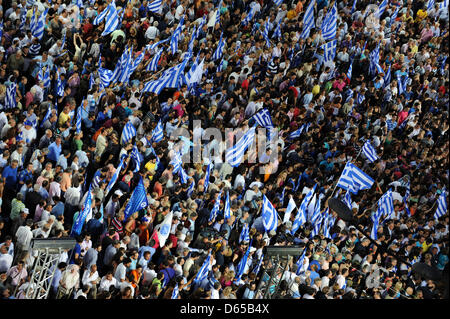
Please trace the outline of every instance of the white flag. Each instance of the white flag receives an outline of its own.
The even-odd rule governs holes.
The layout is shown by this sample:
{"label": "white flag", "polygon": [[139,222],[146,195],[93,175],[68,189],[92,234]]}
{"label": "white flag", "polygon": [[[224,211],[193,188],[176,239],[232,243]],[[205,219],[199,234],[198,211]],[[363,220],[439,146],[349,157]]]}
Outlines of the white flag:
{"label": "white flag", "polygon": [[158,239],[161,247],[164,245],[170,233],[171,229],[173,216],[173,212],[171,211],[165,218],[163,222],[160,224],[156,226],[157,230]]}

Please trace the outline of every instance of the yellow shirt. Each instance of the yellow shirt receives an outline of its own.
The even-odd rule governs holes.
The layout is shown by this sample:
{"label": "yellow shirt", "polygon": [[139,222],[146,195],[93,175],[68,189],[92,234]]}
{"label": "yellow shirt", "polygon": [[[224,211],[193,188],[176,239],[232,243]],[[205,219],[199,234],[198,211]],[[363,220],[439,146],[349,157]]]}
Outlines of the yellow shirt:
{"label": "yellow shirt", "polygon": [[291,20],[294,19],[297,15],[296,11],[294,10],[290,10],[289,12],[288,10],[287,17],[290,21]]}
{"label": "yellow shirt", "polygon": [[68,116],[70,115],[63,112],[61,112],[58,120],[58,124],[61,126],[62,125],[68,121],[70,117]]}
{"label": "yellow shirt", "polygon": [[425,10],[421,9],[417,11],[415,22],[419,22],[426,18],[427,16],[427,12]]}
{"label": "yellow shirt", "polygon": [[312,94],[315,96],[320,93],[320,87],[319,85],[315,85],[312,90]]}
{"label": "yellow shirt", "polygon": [[[145,168],[149,171],[153,171],[151,170],[155,171],[156,167],[156,163],[152,163],[150,160],[145,166]],[[153,177],[154,176],[150,175],[148,177],[151,181]]]}

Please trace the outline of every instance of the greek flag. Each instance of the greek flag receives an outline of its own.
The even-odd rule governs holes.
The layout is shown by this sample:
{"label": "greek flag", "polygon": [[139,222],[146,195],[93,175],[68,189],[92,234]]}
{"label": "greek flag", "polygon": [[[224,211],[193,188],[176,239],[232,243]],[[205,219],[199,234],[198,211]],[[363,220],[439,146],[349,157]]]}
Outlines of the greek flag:
{"label": "greek flag", "polygon": [[246,223],[244,224],[239,237],[239,243],[246,241],[248,242],[250,240],[249,233],[249,225]]}
{"label": "greek flag", "polygon": [[148,4],[147,9],[152,12],[156,13],[160,12],[162,3],[162,0],[156,0]]}
{"label": "greek flag", "polygon": [[140,177],[138,184],[134,190],[126,207],[124,212],[125,218],[125,222],[129,216],[130,216],[141,209],[148,207],[148,202],[146,194],[146,191],[144,186],[142,177]]}
{"label": "greek flag", "polygon": [[410,195],[410,183],[409,179],[404,187],[406,188],[406,190],[405,194],[403,198],[406,203],[409,199]]}
{"label": "greek flag", "polygon": [[350,65],[348,70],[346,74],[347,78],[350,79],[351,79],[352,75],[352,71],[353,59],[350,61]]}
{"label": "greek flag", "polygon": [[178,283],[177,283],[174,288],[171,296],[171,299],[179,299],[179,288]]}
{"label": "greek flag", "polygon": [[271,46],[270,40],[268,36],[269,31],[268,28],[268,22],[267,19],[264,25],[264,31],[260,31],[262,35],[265,40],[266,44],[266,45],[269,49]]}
{"label": "greek flag", "polygon": [[398,15],[398,13],[400,9],[400,5],[399,5],[397,6],[396,7],[396,8],[390,19],[390,24],[392,24],[394,22]]}
{"label": "greek flag", "polygon": [[[24,9],[21,11],[20,20],[20,24],[19,28],[22,32],[23,31],[25,30],[26,22],[26,17],[27,11],[28,10]],[[3,21],[2,24],[3,26]]]}
{"label": "greek flag", "polygon": [[309,123],[307,124],[303,124],[301,127],[294,131],[289,134],[288,139],[292,139],[300,137],[304,130],[307,130],[311,124]]}
{"label": "greek flag", "polygon": [[55,80],[57,81],[56,86],[56,94],[61,97],[64,95],[64,86],[60,78],[60,74],[58,70],[56,72],[57,79]]}
{"label": "greek flag", "polygon": [[127,50],[125,50],[125,57],[121,62],[120,66],[119,67],[121,72],[117,79],[118,82],[124,83],[128,83],[129,78],[132,65],[133,64],[132,55],[133,48],[132,47]]}
{"label": "greek flag", "polygon": [[[109,6],[108,14],[107,15],[105,19],[106,19],[105,26],[103,31],[101,35],[103,36],[107,35],[116,30],[119,25],[120,21],[119,20],[119,16],[118,12],[116,8],[115,1],[112,1]],[[124,9],[121,13],[123,14]]]}
{"label": "greek flag", "polygon": [[374,180],[351,162],[347,162],[345,167],[338,181],[336,186],[340,187],[345,190],[350,190],[355,195],[359,190],[370,189],[374,182]]}
{"label": "greek flag", "polygon": [[136,145],[136,143],[133,147],[130,155],[131,159],[133,159],[135,163],[135,168],[133,171],[133,173],[135,173],[139,171],[140,169],[141,160],[141,156],[139,151]]}
{"label": "greek flag", "polygon": [[105,190],[105,197],[113,187],[118,179],[119,176],[123,166],[124,158],[126,158],[126,155],[125,157],[121,159],[119,164],[107,186]]}
{"label": "greek flag", "polygon": [[253,115],[254,120],[261,126],[267,128],[273,128],[273,123],[271,117],[270,112],[267,108],[263,108]]}
{"label": "greek flag", "polygon": [[171,227],[173,219],[173,212],[171,211],[170,213],[166,215],[162,223],[158,224],[155,228],[156,231],[157,229],[157,236],[161,247],[165,244],[165,243],[170,234]]}
{"label": "greek flag", "polygon": [[268,232],[273,231],[271,230],[276,231],[278,222],[278,219],[277,212],[270,201],[267,199],[266,195],[263,195],[263,203],[262,214],[264,229]]}
{"label": "greek flag", "polygon": [[306,194],[298,210],[293,223],[291,231],[291,235],[294,235],[298,228],[302,226],[307,220],[307,207],[310,201],[314,194],[317,184]]}
{"label": "greek flag", "polygon": [[234,283],[239,283],[246,267],[247,262],[251,247],[251,241],[246,252],[240,261],[237,268],[235,279]]}
{"label": "greek flag", "polygon": [[92,202],[92,194],[90,190],[89,190],[85,201],[83,207],[73,225],[71,232],[71,236],[74,237],[81,234],[81,231],[84,223],[87,217],[91,210]]}
{"label": "greek flag", "polygon": [[281,27],[281,20],[280,20],[277,25],[272,36],[272,38],[278,38],[276,39],[280,40],[282,36]]}
{"label": "greek flag", "polygon": [[255,125],[247,131],[235,145],[227,149],[225,159],[231,166],[235,167],[239,166],[241,162],[245,152],[249,146],[253,143],[255,136]]}
{"label": "greek flag", "polygon": [[337,39],[330,41],[322,45],[321,47],[324,51],[324,63],[331,62],[334,60],[336,53],[336,51]]}
{"label": "greek flag", "polygon": [[47,121],[49,119],[52,113],[52,109],[50,105],[49,106],[45,115],[40,125],[40,128],[42,128],[42,127],[46,120]]}
{"label": "greek flag", "polygon": [[7,109],[14,108],[17,106],[16,95],[16,88],[17,86],[15,82],[13,82],[7,87],[6,91],[5,102],[5,108]]}
{"label": "greek flag", "polygon": [[[41,40],[44,32],[44,28],[47,14],[49,9],[47,7],[38,19],[34,16],[32,19],[34,18],[34,22],[35,20],[36,22],[31,30],[33,36]],[[36,13],[38,12],[34,12],[34,15],[38,14]]]}
{"label": "greek flag", "polygon": [[403,94],[406,90],[407,82],[408,80],[408,76],[406,75],[402,77],[400,74],[401,73],[397,73],[398,88],[398,92],[399,94]]}
{"label": "greek flag", "polygon": [[82,114],[81,114],[83,106],[83,101],[82,104],[78,107],[76,121],[76,132],[78,135],[81,131],[82,121]]}
{"label": "greek flag", "polygon": [[443,9],[448,8],[449,4],[449,0],[445,0],[439,4],[439,8],[440,10]]}
{"label": "greek flag", "polygon": [[187,55],[189,59],[191,58],[193,54],[194,42],[197,37],[196,26],[194,26],[192,31],[192,35],[188,45],[188,50]]}
{"label": "greek flag", "polygon": [[254,15],[255,11],[254,13],[254,9],[252,6],[246,16],[242,21],[241,23],[245,26],[253,19]]}
{"label": "greek flag", "polygon": [[163,125],[161,119],[160,119],[157,125],[152,132],[152,139],[151,137],[152,142],[160,142],[163,138],[164,134],[163,133]]}
{"label": "greek flag", "polygon": [[128,77],[133,73],[142,61],[143,60],[145,55],[145,49],[146,51],[145,47],[142,51],[136,58],[132,63],[129,71],[128,72]]}
{"label": "greek flag", "polygon": [[379,6],[377,10],[374,15],[379,19],[380,19],[384,12],[387,6],[389,1],[387,0],[383,0],[381,4]]}
{"label": "greek flag", "polygon": [[182,29],[184,22],[184,15],[180,20],[178,25],[173,34],[170,40],[170,46],[172,54],[174,54],[177,52],[178,48],[178,42]]}
{"label": "greek flag", "polygon": [[215,201],[213,208],[210,213],[209,222],[214,221],[217,216],[218,212],[219,212],[221,197],[222,191],[220,191],[218,196],[216,200]]}
{"label": "greek flag", "polygon": [[317,196],[318,195],[314,194],[307,208],[307,214],[308,216],[307,220],[309,220],[313,225],[316,218],[317,218],[315,209],[317,200]]}
{"label": "greek flag", "polygon": [[293,210],[297,208],[294,200],[291,195],[289,200],[288,205],[285,212],[283,219],[283,223],[285,223],[290,220],[290,217]]}
{"label": "greek flag", "polygon": [[391,65],[389,65],[388,70],[385,75],[383,80],[384,82],[384,88],[385,88],[390,84],[391,80]]}
{"label": "greek flag", "polygon": [[299,258],[296,263],[297,269],[296,275],[299,276],[301,272],[301,270],[303,266],[306,253],[306,245],[303,250],[302,254]]}
{"label": "greek flag", "polygon": [[336,37],[337,23],[337,5],[335,1],[333,8],[327,13],[327,14],[324,20],[324,23],[322,23],[322,35],[325,41],[331,40],[335,38]]}
{"label": "greek flag", "polygon": [[62,32],[63,34],[63,36],[61,45],[60,49],[63,50],[66,40],[66,30],[68,29],[64,28]]}
{"label": "greek flag", "polygon": [[389,218],[394,211],[393,197],[391,188],[386,193],[381,196],[377,203],[378,207],[377,211],[378,211],[380,216],[385,216],[383,217]]}
{"label": "greek flag", "polygon": [[207,167],[206,173],[205,175],[204,188],[204,192],[208,192],[207,191],[209,184],[210,174],[212,169],[214,165],[211,161]]}
{"label": "greek flag", "polygon": [[102,68],[98,68],[98,73],[100,80],[101,85],[105,88],[108,87],[111,82],[113,75],[113,71],[106,69]]}
{"label": "greek flag", "polygon": [[158,67],[158,63],[160,59],[163,52],[163,48],[161,48],[153,57],[149,64],[147,66],[146,70],[149,71],[153,71],[153,72],[157,71]]}
{"label": "greek flag", "polygon": [[379,45],[378,43],[376,47],[369,55],[369,74],[374,75],[376,70],[376,66],[379,62]]}
{"label": "greek flag", "polygon": [[319,216],[316,221],[314,225],[313,229],[310,235],[310,238],[312,238],[317,235],[319,235],[321,226],[322,225],[323,217],[323,216],[319,214]]}
{"label": "greek flag", "polygon": [[189,187],[187,191],[187,196],[190,197],[192,196],[195,186],[195,181],[193,180]]}
{"label": "greek flag", "polygon": [[314,8],[316,0],[311,0],[307,8],[303,18],[303,27],[302,32],[300,36],[301,39],[305,39],[309,37],[310,31],[314,26]]}
{"label": "greek flag", "polygon": [[260,268],[262,264],[262,262],[264,258],[264,254],[262,254],[258,262],[255,267],[252,271],[252,273],[258,274],[260,270]]}
{"label": "greek flag", "polygon": [[403,199],[404,205],[404,209],[406,213],[408,216],[409,217],[411,217],[411,213],[408,206],[407,200],[404,198]]}
{"label": "greek flag", "polygon": [[195,62],[194,62],[185,77],[189,88],[193,85],[192,84],[200,82],[202,78],[203,72],[204,62],[204,58],[199,64],[198,61],[199,57],[198,56]]}
{"label": "greek flag", "polygon": [[97,15],[93,21],[93,25],[97,25],[101,23],[105,18],[108,13],[110,6],[109,6],[105,8],[101,13]]}
{"label": "greek flag", "polygon": [[198,284],[202,282],[205,279],[207,279],[209,270],[210,264],[211,255],[209,254],[202,265],[194,280],[194,283]]}
{"label": "greek flag", "polygon": [[167,38],[163,40],[162,40],[150,45],[149,43],[146,47],[146,49],[147,49],[151,51],[155,50],[159,45],[164,43],[171,40],[169,39],[171,38]]}
{"label": "greek flag", "polygon": [[351,211],[352,208],[352,202],[350,192],[347,190],[344,197],[344,201],[347,206]]}
{"label": "greek flag", "polygon": [[362,151],[366,157],[368,161],[372,163],[376,161],[379,157],[377,155],[376,151],[372,145],[371,145],[370,141],[366,141],[364,145],[363,146]]}
{"label": "greek flag", "polygon": [[220,24],[220,10],[222,5],[222,1],[221,0],[218,6],[218,8],[216,12],[215,22],[215,26],[217,24]]}
{"label": "greek flag", "polygon": [[145,84],[142,92],[151,92],[155,93],[159,95],[162,90],[167,87],[172,88],[177,88],[181,83],[184,69],[187,62],[185,59],[183,62],[165,71],[158,80],[150,81]]}
{"label": "greek flag", "polygon": [[125,125],[122,132],[122,137],[121,142],[123,145],[127,143],[135,136],[136,136],[136,130],[131,121],[128,121]]}
{"label": "greek flag", "polygon": [[314,213],[311,219],[311,223],[314,225],[316,225],[317,224],[320,217],[321,217],[320,203],[320,199],[318,196],[317,199],[314,210]]}
{"label": "greek flag", "polygon": [[281,205],[282,205],[284,204],[284,200],[286,187],[284,187],[282,192],[278,197]]}
{"label": "greek flag", "polygon": [[224,219],[225,221],[231,217],[230,201],[229,197],[229,193],[227,190],[226,198],[224,206]]}
{"label": "greek flag", "polygon": [[273,0],[274,3],[276,7],[280,6],[283,2],[283,0]]}
{"label": "greek flag", "polygon": [[443,216],[447,213],[447,195],[445,189],[444,189],[439,197],[437,201],[438,202],[438,206],[435,212],[434,217],[436,220]]}
{"label": "greek flag", "polygon": [[323,229],[323,234],[325,238],[330,238],[331,240],[330,230],[332,226],[332,218],[329,213],[329,208],[327,208],[324,213]]}
{"label": "greek flag", "polygon": [[373,224],[370,236],[373,240],[377,240],[378,239],[377,234],[378,227],[379,225],[379,220],[380,216],[377,211],[372,217],[372,220]]}
{"label": "greek flag", "polygon": [[222,57],[224,48],[225,46],[225,42],[223,38],[223,33],[222,31],[218,45],[212,57],[212,61],[220,59]]}

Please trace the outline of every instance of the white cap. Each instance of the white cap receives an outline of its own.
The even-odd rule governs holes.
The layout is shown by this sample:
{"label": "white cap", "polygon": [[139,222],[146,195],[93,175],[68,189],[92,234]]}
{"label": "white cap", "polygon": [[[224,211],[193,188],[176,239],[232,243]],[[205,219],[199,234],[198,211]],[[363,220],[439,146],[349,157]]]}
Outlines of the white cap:
{"label": "white cap", "polygon": [[114,194],[119,196],[119,197],[123,195],[123,192],[120,190],[116,190],[114,193]]}
{"label": "white cap", "polygon": [[23,213],[28,214],[29,214],[29,209],[25,208],[23,209]]}

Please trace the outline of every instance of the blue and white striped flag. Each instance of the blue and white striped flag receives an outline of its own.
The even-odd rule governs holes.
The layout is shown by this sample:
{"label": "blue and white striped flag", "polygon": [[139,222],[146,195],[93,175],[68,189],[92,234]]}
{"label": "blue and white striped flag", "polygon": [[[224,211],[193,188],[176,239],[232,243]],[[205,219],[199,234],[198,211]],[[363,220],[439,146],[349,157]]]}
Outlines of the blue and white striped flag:
{"label": "blue and white striped flag", "polygon": [[347,78],[350,80],[352,76],[352,71],[353,59],[351,59],[349,68],[346,74]]}
{"label": "blue and white striped flag", "polygon": [[192,196],[195,186],[195,182],[193,179],[187,191],[187,196],[190,197]]}
{"label": "blue and white striped flag", "polygon": [[79,134],[81,132],[82,120],[82,115],[81,113],[83,109],[83,101],[79,107],[78,107],[76,119],[76,134]]}
{"label": "blue and white striped flag", "polygon": [[314,194],[317,184],[305,195],[305,196],[297,212],[293,225],[292,226],[291,233],[293,236],[298,229],[298,228],[302,226],[307,220],[307,207],[310,201]]}
{"label": "blue and white striped flag", "polygon": [[7,87],[6,91],[5,102],[5,108],[7,109],[14,108],[17,106],[16,95],[17,86],[15,82],[13,82]]}
{"label": "blue and white striped flag", "polygon": [[402,77],[400,74],[400,72],[397,73],[398,89],[398,94],[402,94],[407,91],[406,90],[407,85],[408,77],[409,76],[405,75]]}
{"label": "blue and white striped flag", "polygon": [[263,108],[253,115],[253,119],[261,126],[267,128],[273,128],[273,123],[271,117],[270,112],[267,108]]}
{"label": "blue and white striped flag", "polygon": [[164,134],[163,133],[163,126],[162,121],[160,118],[157,125],[152,132],[152,139],[151,137],[152,142],[156,142],[156,143],[160,142],[163,138]]}
{"label": "blue and white striped flag", "polygon": [[133,173],[135,173],[139,171],[140,170],[141,160],[141,156],[139,151],[136,145],[137,144],[135,144],[132,149],[130,156],[130,158],[134,160],[135,166]]}
{"label": "blue and white striped flag", "polygon": [[296,275],[299,276],[303,267],[305,257],[306,253],[306,245],[303,249],[302,255],[299,258],[296,263],[297,268]]}
{"label": "blue and white striped flag", "polygon": [[300,37],[301,39],[305,39],[309,37],[310,31],[314,26],[315,25],[314,18],[314,8],[316,0],[311,0],[305,12],[303,19],[303,28]]}
{"label": "blue and white striped flag", "polygon": [[249,227],[248,223],[245,223],[242,228],[239,238],[239,243],[241,243],[245,241],[249,241],[250,240],[249,233]]}
{"label": "blue and white striped flag", "polygon": [[374,76],[377,69],[376,66],[379,62],[379,49],[380,51],[379,42],[376,47],[369,55],[369,74]]}
{"label": "blue and white striped flag", "polygon": [[194,283],[197,284],[201,283],[204,279],[207,279],[209,271],[211,256],[209,253],[207,257],[201,267],[194,280]]}
{"label": "blue and white striped flag", "polygon": [[218,6],[218,9],[216,11],[215,21],[215,25],[218,24],[220,25],[220,11],[222,6],[222,2],[221,0]]}
{"label": "blue and white striped flag", "polygon": [[62,97],[64,94],[64,85],[60,78],[60,74],[57,68],[56,74],[57,78],[56,79],[57,83],[56,84],[56,94],[60,97]]}
{"label": "blue and white striped flag", "polygon": [[121,143],[124,145],[130,141],[135,135],[136,137],[136,130],[131,121],[128,121],[125,125],[123,129],[122,134]]}
{"label": "blue and white striped flag", "polygon": [[449,6],[449,0],[446,0],[442,1],[439,5],[439,10],[448,8]]}
{"label": "blue and white striped flag", "polygon": [[110,7],[109,4],[101,13],[97,15],[93,21],[93,25],[97,25],[101,23],[106,17],[109,11]]}
{"label": "blue and white striped flag", "polygon": [[397,126],[397,122],[390,120],[392,119],[387,119],[389,120],[386,120],[387,129],[390,131],[394,130]]}
{"label": "blue and white striped flag", "polygon": [[244,255],[241,259],[237,267],[235,279],[234,283],[237,284],[239,283],[246,267],[248,258],[250,253],[251,245],[251,240],[245,254]]}
{"label": "blue and white striped flag", "polygon": [[332,8],[327,14],[324,20],[324,22],[321,29],[323,38],[325,41],[332,40],[336,37],[337,25],[337,2],[335,2]]}
{"label": "blue and white striped flag", "polygon": [[[49,8],[45,8],[44,12],[40,15],[38,19],[36,17],[35,19],[36,23],[34,24],[34,28],[31,29],[32,35],[40,40],[41,40],[44,33],[44,30],[46,18]],[[37,12],[33,13],[36,14],[37,14]]]}
{"label": "blue and white striped flag", "polygon": [[224,217],[225,223],[231,216],[231,212],[230,203],[229,192],[227,191],[226,197],[224,205]]}
{"label": "blue and white striped flag", "polygon": [[213,162],[210,162],[207,167],[206,173],[205,176],[204,187],[204,191],[206,194],[209,184],[209,182],[211,171],[214,165]]}
{"label": "blue and white striped flag", "polygon": [[282,192],[278,197],[281,205],[283,206],[284,205],[284,201],[285,195],[286,187],[287,186],[283,187],[283,191]]}
{"label": "blue and white striped flag", "polygon": [[388,190],[388,191],[381,196],[377,203],[378,207],[377,211],[379,211],[380,216],[384,216],[386,218],[384,219],[389,219],[392,214],[393,212],[394,214],[393,194],[391,189]]}
{"label": "blue and white striped flag", "polygon": [[145,188],[142,177],[140,177],[139,181],[135,189],[134,189],[129,201],[124,211],[125,218],[124,221],[126,221],[128,217],[135,213],[136,212],[147,207],[148,207],[148,202]]}
{"label": "blue and white striped flag", "polygon": [[302,133],[308,129],[311,124],[312,123],[306,123],[301,126],[301,127],[296,130],[292,132],[288,135],[288,139],[293,139],[301,136]]}
{"label": "blue and white striped flag", "polygon": [[154,0],[154,1],[150,3],[147,5],[147,9],[152,12],[156,13],[160,12],[162,4],[162,0]]}
{"label": "blue and white striped flag", "polygon": [[272,38],[278,38],[276,39],[280,40],[282,36],[281,27],[281,20],[280,20],[277,25],[275,29],[273,35],[272,33]]}
{"label": "blue and white striped flag", "polygon": [[50,104],[45,115],[40,125],[40,128],[42,128],[42,127],[46,120],[47,121],[49,119],[52,113],[52,109]]}
{"label": "blue and white striped flag", "polygon": [[286,207],[285,213],[283,219],[283,223],[285,223],[289,221],[291,216],[292,211],[297,208],[294,200],[291,195],[290,197],[287,208]]}
{"label": "blue and white striped flag", "polygon": [[112,177],[107,186],[105,190],[105,197],[109,192],[114,186],[116,182],[117,181],[123,166],[124,160],[127,156],[125,154],[125,157],[121,158],[120,162]]}
{"label": "blue and white striped flag", "polygon": [[268,26],[268,20],[266,20],[266,22],[264,24],[264,31],[260,31],[265,41],[267,47],[270,48],[271,46],[270,40],[268,35],[269,31]]}
{"label": "blue and white striped flag", "polygon": [[373,224],[370,237],[374,240],[376,240],[378,239],[377,232],[379,224],[379,218],[381,217],[377,211],[372,217],[372,220]]}
{"label": "blue and white striped flag", "polygon": [[71,231],[71,236],[74,237],[81,234],[81,231],[86,218],[90,212],[92,207],[92,194],[90,190],[88,190],[88,194],[84,203],[83,207],[73,225]]}
{"label": "blue and white striped flag", "polygon": [[263,199],[262,216],[264,229],[268,232],[273,231],[271,230],[276,231],[278,223],[278,215],[276,210],[273,206],[271,202],[267,199],[266,195],[263,195]]}
{"label": "blue and white striped flag", "polygon": [[130,67],[130,69],[128,73],[128,77],[135,71],[144,58],[146,49],[144,48],[142,51],[136,58],[132,63]]}
{"label": "blue and white striped flag", "polygon": [[324,51],[324,63],[331,62],[334,60],[336,53],[337,39],[330,41],[322,45],[321,47]]}
{"label": "blue and white striped flag", "polygon": [[105,88],[109,86],[109,84],[112,82],[113,74],[114,76],[113,71],[107,69],[101,68],[98,69],[98,74],[100,79],[100,83],[103,88]]}
{"label": "blue and white striped flag", "polygon": [[388,69],[385,75],[383,80],[384,82],[384,88],[385,88],[390,84],[391,80],[391,65],[389,65]]}
{"label": "blue and white striped flag", "polygon": [[156,49],[159,45],[164,43],[171,40],[170,39],[169,37],[165,39],[152,44],[150,45],[149,43],[146,47],[146,49],[152,51]]}
{"label": "blue and white striped flag", "polygon": [[60,49],[62,51],[64,48],[66,40],[66,35],[67,31],[66,30],[68,29],[64,28],[62,31],[63,35],[62,41]]}
{"label": "blue and white striped flag", "polygon": [[356,8],[356,6],[357,0],[354,0],[351,10],[351,14],[353,14],[355,12]]}
{"label": "blue and white striped flag", "polygon": [[316,220],[314,224],[313,230],[312,231],[310,235],[310,238],[312,238],[317,235],[319,235],[323,219],[323,216],[319,214],[319,216]]}
{"label": "blue and white striped flag", "polygon": [[367,140],[363,146],[362,151],[363,153],[366,157],[368,161],[372,163],[376,161],[376,160],[380,158],[377,155],[375,148],[371,145],[370,141]]}
{"label": "blue and white striped flag", "polygon": [[[105,20],[106,20],[104,29],[101,35],[103,36],[107,35],[111,33],[117,29],[120,23],[119,14],[116,8],[115,1],[112,1],[109,6],[108,12],[105,18]],[[124,11],[123,9],[122,13],[122,15]]]}
{"label": "blue and white striped flag", "polygon": [[[27,10],[24,8],[22,8],[20,18],[20,24],[19,28],[21,31],[25,31],[26,22],[26,18]],[[3,21],[2,24],[3,26]]]}
{"label": "blue and white striped flag", "polygon": [[276,7],[280,6],[283,2],[283,0],[273,0],[274,3]]}
{"label": "blue and white striped flag", "polygon": [[314,226],[315,225],[317,224],[319,219],[321,217],[320,200],[320,199],[317,195],[316,205],[315,203],[314,213],[312,217],[311,218],[311,222]]}
{"label": "blue and white striped flag", "polygon": [[222,57],[225,45],[225,41],[223,38],[223,32],[222,32],[216,49],[212,57],[213,62],[214,61],[219,59]]}
{"label": "blue and white striped flag", "polygon": [[173,55],[177,52],[178,48],[178,43],[181,32],[183,27],[184,21],[184,15],[180,20],[171,38],[170,39],[170,46],[172,55]]}
{"label": "blue and white striped flag", "polygon": [[392,25],[392,24],[395,20],[397,18],[398,14],[399,11],[401,6],[399,4],[394,11],[390,19],[390,25],[388,26]]}
{"label": "blue and white striped flag", "polygon": [[[200,63],[198,63],[198,61],[199,57],[197,56],[196,60],[195,60],[190,69],[186,74],[186,76],[185,76],[187,84],[189,88],[195,83],[197,83],[201,81],[203,75],[204,69],[203,71],[204,65],[204,57]],[[222,65],[223,59],[222,60],[222,61],[219,67]]]}
{"label": "blue and white striped flag", "polygon": [[162,90],[167,87],[170,88],[178,88],[182,84],[184,75],[183,72],[186,64],[188,60],[184,60],[183,62],[163,72],[160,78],[156,80],[147,82],[144,86],[142,92],[151,92],[155,93],[159,95]]}
{"label": "blue and white striped flag", "polygon": [[442,192],[437,201],[438,202],[438,206],[433,217],[434,217],[435,220],[437,220],[441,217],[445,215],[447,212],[448,207],[447,206],[447,196],[445,188],[444,190],[443,188]]}
{"label": "blue and white striped flag", "polygon": [[153,57],[149,64],[147,66],[146,70],[149,71],[153,71],[153,72],[157,71],[158,67],[158,63],[164,50],[162,47]]}
{"label": "blue and white striped flag", "polygon": [[251,20],[253,19],[255,11],[254,13],[254,7],[251,7],[245,18],[240,22],[245,26],[250,23]]}
{"label": "blue and white striped flag", "polygon": [[174,288],[171,296],[171,299],[179,299],[179,288],[178,283],[177,283]]}
{"label": "blue and white striped flag", "polygon": [[219,212],[221,198],[222,190],[221,190],[218,195],[217,199],[215,201],[213,208],[210,213],[209,220],[209,222],[214,221],[217,216]]}
{"label": "blue and white striped flag", "polygon": [[377,10],[374,15],[379,19],[380,19],[386,9],[387,6],[389,2],[388,0],[383,0],[381,4],[379,6]]}
{"label": "blue and white striped flag", "polygon": [[264,254],[262,254],[256,265],[252,271],[252,273],[253,273],[257,275],[259,273],[262,263],[262,262],[264,258]]}
{"label": "blue and white striped flag", "polygon": [[344,201],[347,206],[351,211],[352,208],[352,203],[351,196],[349,190],[347,190],[344,197]]}
{"label": "blue and white striped flag", "polygon": [[253,143],[255,136],[255,125],[247,131],[235,145],[227,149],[225,159],[231,166],[235,167],[239,166],[244,156],[244,154],[248,147]]}
{"label": "blue and white striped flag", "polygon": [[340,187],[345,190],[350,190],[355,195],[359,190],[370,189],[374,183],[374,179],[373,179],[368,175],[352,163],[351,162],[347,162],[345,167],[338,181],[336,186]]}

